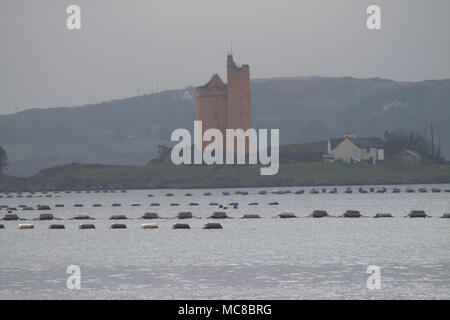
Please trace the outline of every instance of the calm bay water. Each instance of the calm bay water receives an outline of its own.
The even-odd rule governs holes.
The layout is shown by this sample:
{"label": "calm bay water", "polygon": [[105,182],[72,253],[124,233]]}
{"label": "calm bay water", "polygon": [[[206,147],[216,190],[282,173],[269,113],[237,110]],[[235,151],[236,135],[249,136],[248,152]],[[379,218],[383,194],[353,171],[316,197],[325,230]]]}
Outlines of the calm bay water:
{"label": "calm bay water", "polygon": [[[450,185],[409,185],[405,186],[387,186],[388,193],[357,193],[358,187],[352,187],[354,194],[344,194],[345,187],[339,187],[337,194],[309,194],[310,187],[278,188],[278,190],[292,190],[291,194],[275,195],[267,188],[267,195],[259,195],[260,188],[239,189],[250,193],[246,195],[234,194],[237,189],[226,189],[231,195],[223,196],[222,189],[204,190],[139,190],[122,193],[49,193],[52,197],[36,193],[32,198],[2,195],[0,204],[9,206],[49,204],[52,214],[63,221],[0,221],[6,228],[0,230],[0,299],[446,299],[450,298],[450,219],[439,219],[443,213],[450,213],[450,193],[404,193],[405,188],[450,189]],[[376,219],[370,218],[351,219],[341,218],[304,218],[316,209],[327,210],[330,215],[340,215],[347,209],[359,210],[361,214],[370,217],[380,212],[391,212],[395,218]],[[66,288],[66,270],[69,265],[78,265],[81,270],[81,290],[71,290]],[[370,274],[366,273],[368,265],[378,265],[381,270],[381,289],[369,290],[365,283]],[[182,211],[190,211],[201,219],[174,219],[136,220],[146,212],[156,212],[162,217],[170,218]],[[228,215],[237,218],[248,213],[258,213],[263,219],[235,219],[217,220],[205,219],[215,211],[226,211]],[[114,221],[127,224],[127,230],[111,230],[109,217],[114,214],[124,214],[133,220]],[[412,209],[422,209],[433,217],[424,219],[403,218]],[[272,218],[285,209],[292,211],[301,219],[286,219]],[[47,211],[17,211],[21,218],[32,219]],[[84,212],[97,219],[86,221],[68,220],[78,212]],[[223,230],[202,230],[203,225],[208,222],[221,222]],[[170,228],[176,222],[190,223],[191,230],[175,230]],[[238,208],[219,209],[210,202],[227,205],[232,202],[239,202]],[[155,221],[160,229],[142,230],[139,225]],[[18,223],[34,223],[35,230],[17,230]],[[79,223],[94,223],[96,230],[78,230]],[[48,230],[51,223],[62,223],[67,227],[63,230]],[[402,193],[390,193],[393,187],[401,188]],[[305,194],[293,194],[298,189],[305,189]],[[160,202],[160,207],[149,207],[152,202]],[[273,201],[280,202],[275,207],[267,204]],[[192,202],[198,202],[200,206],[188,206]],[[112,207],[112,203],[121,203],[121,207]],[[55,204],[64,204],[64,208],[55,208]],[[211,192],[212,196],[204,196],[204,192]],[[91,207],[97,202],[103,207]],[[2,218],[6,212],[3,208],[0,212]],[[172,197],[164,196],[169,192],[174,193]],[[73,207],[83,203],[83,208]],[[259,205],[248,205],[255,201]],[[180,206],[169,206],[176,202]],[[185,196],[189,191],[193,196]]]}

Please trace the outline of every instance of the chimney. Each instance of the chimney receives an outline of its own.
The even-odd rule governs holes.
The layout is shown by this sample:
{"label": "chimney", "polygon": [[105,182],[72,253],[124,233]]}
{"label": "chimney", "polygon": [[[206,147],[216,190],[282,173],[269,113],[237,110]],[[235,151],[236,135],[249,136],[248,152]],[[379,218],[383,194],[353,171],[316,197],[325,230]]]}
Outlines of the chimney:
{"label": "chimney", "polygon": [[344,138],[346,138],[355,139],[356,137],[356,135],[352,133],[347,133],[349,132],[345,133],[344,134]]}

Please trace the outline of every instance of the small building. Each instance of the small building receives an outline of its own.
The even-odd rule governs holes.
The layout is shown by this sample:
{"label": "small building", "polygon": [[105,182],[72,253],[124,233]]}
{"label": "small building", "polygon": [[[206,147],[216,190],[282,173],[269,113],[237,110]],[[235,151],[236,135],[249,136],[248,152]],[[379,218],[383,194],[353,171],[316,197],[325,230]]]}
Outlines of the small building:
{"label": "small building", "polygon": [[405,149],[395,155],[395,159],[396,159],[404,163],[406,163],[412,165],[416,165],[421,163],[421,156],[418,154],[408,149]]}
{"label": "small building", "polygon": [[379,161],[384,160],[384,143],[381,137],[361,138],[357,138],[356,135],[350,133],[346,133],[343,138],[339,138],[329,139],[328,144],[328,154],[323,156],[324,161],[328,162],[335,161],[342,161],[352,163],[366,162],[375,164]]}

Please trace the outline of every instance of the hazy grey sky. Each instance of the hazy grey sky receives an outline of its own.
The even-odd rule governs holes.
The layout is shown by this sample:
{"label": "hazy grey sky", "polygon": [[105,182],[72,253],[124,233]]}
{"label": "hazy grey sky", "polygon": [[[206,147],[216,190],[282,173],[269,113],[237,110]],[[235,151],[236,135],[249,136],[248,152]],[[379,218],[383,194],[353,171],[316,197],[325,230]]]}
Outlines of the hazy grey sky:
{"label": "hazy grey sky", "polygon": [[[248,0],[154,0],[70,0],[0,0],[0,113],[4,114],[33,107],[73,106],[131,96],[153,92],[159,79],[159,90],[176,89],[205,84],[214,72],[225,78],[226,57],[232,40],[235,59],[238,63],[249,64],[252,78],[286,77],[315,75],[331,76],[378,77],[411,81],[450,78],[450,0],[444,0]],[[381,6],[382,30],[369,31],[366,27],[366,9],[371,3]],[[72,4],[81,6],[82,30],[67,30],[66,25],[66,8]]]}

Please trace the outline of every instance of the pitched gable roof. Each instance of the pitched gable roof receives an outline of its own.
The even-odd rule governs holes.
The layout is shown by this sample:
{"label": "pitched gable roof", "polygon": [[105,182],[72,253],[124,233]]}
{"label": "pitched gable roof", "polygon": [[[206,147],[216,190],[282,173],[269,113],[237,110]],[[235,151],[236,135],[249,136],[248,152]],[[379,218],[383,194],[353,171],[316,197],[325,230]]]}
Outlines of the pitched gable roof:
{"label": "pitched gable roof", "polygon": [[214,74],[210,80],[205,85],[198,87],[200,88],[204,88],[208,89],[217,88],[222,89],[226,88],[226,85],[222,80],[218,74]]}
{"label": "pitched gable roof", "polygon": [[359,148],[376,148],[380,149],[383,148],[383,143],[384,145],[382,138],[376,137],[372,137],[368,138],[334,138],[329,140],[330,142],[330,146],[331,150],[333,150],[346,139],[348,139],[352,142]]}
{"label": "pitched gable roof", "polygon": [[331,150],[333,150],[345,139],[343,138],[332,138],[334,139],[330,139],[330,144]]}
{"label": "pitched gable roof", "polygon": [[350,139],[360,148],[383,148],[383,141],[381,138],[377,137],[373,137],[369,138],[356,138]]}

